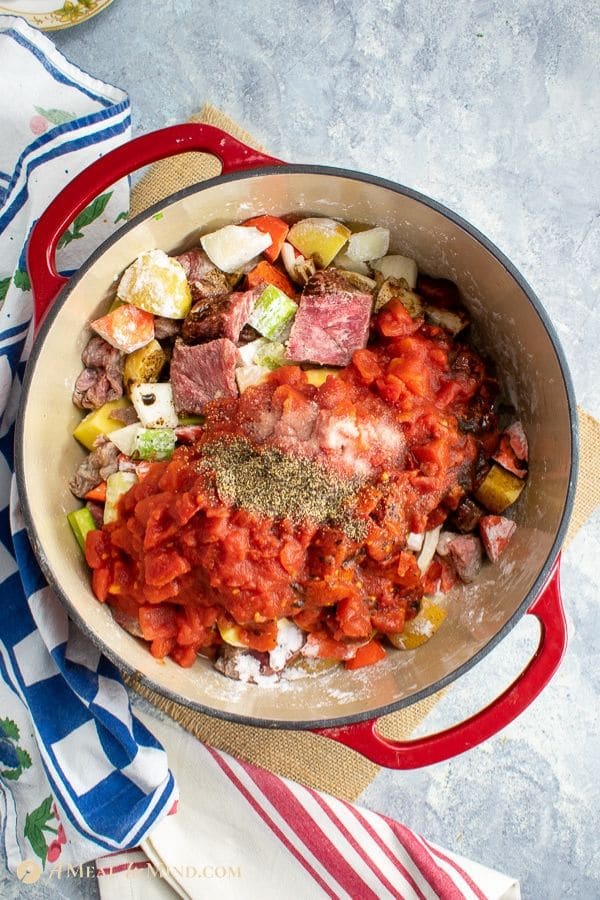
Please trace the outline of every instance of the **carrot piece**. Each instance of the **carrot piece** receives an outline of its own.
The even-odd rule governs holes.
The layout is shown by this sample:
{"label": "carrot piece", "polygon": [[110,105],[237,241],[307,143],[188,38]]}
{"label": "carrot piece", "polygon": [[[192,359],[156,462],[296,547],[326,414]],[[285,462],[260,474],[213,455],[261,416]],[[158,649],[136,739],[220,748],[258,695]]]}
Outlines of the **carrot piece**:
{"label": "carrot piece", "polygon": [[371,665],[380,661],[386,656],[386,651],[377,640],[372,640],[368,643],[358,649],[354,658],[344,661],[345,668],[352,670]]}
{"label": "carrot piece", "polygon": [[265,261],[261,261],[256,267],[249,272],[246,276],[247,289],[251,289],[263,283],[271,284],[278,288],[291,298],[295,297],[295,290],[291,282],[284,273],[269,262]]}
{"label": "carrot piece", "polygon": [[84,495],[85,500],[90,500],[98,502],[106,502],[106,494],[107,488],[106,481],[103,481]]}
{"label": "carrot piece", "polygon": [[277,217],[269,215],[263,215],[248,220],[242,224],[245,226],[254,227],[264,233],[268,233],[271,237],[272,243],[263,253],[267,260],[274,262],[278,257],[289,230],[289,226],[281,219]]}

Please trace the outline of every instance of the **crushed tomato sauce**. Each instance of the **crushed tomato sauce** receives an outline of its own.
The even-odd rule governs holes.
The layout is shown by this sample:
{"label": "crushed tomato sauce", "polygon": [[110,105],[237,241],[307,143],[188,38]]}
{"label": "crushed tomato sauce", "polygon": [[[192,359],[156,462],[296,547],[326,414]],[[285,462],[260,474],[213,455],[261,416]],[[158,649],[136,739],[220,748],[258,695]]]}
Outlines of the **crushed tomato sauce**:
{"label": "crushed tomato sauce", "polygon": [[[374,318],[374,335],[367,349],[356,351],[351,364],[316,388],[298,366],[284,366],[237,398],[212,401],[206,411],[206,421],[193,443],[177,447],[170,461],[150,464],[146,475],[120,499],[118,520],[86,535],[86,559],[93,571],[92,584],[98,600],[109,603],[122,618],[137,621],[156,658],[169,655],[182,666],[192,665],[198,651],[209,652],[223,643],[219,628],[237,626],[239,639],[257,652],[275,648],[278,618],[287,617],[309,634],[312,655],[345,660],[374,635],[401,633],[406,620],[415,615],[433,573],[420,574],[415,555],[405,547],[408,533],[425,531],[441,523],[472,488],[479,458],[498,439],[492,408],[497,385],[475,350],[455,341],[442,329],[412,319],[401,303],[393,301]],[[227,478],[228,452],[241,446],[256,471],[269,461],[268,478],[254,486]],[[328,484],[345,485],[340,506],[311,505],[311,473]],[[281,515],[281,497],[286,492],[285,465],[293,457],[298,475],[290,516]]]}

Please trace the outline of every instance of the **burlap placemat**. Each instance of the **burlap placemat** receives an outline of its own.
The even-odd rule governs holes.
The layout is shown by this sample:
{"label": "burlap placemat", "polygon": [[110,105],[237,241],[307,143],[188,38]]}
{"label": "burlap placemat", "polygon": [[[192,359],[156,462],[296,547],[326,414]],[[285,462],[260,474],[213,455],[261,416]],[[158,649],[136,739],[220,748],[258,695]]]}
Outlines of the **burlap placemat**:
{"label": "burlap placemat", "polygon": [[[198,713],[182,705],[166,699],[141,684],[134,678],[127,678],[128,684],[141,695],[167,714],[202,741],[282,775],[348,800],[355,800],[375,777],[378,767],[355,752],[331,740],[305,731],[271,730],[235,724]],[[131,215],[136,214],[178,190],[220,174],[220,165],[214,157],[200,153],[188,153],[156,163],[133,188],[131,198]],[[571,539],[577,530],[600,503],[600,480],[597,474],[600,457],[600,423],[580,410],[581,446],[581,465],[578,490],[567,541]],[[380,720],[379,729],[386,737],[399,740],[408,738],[438,702],[444,690],[424,700]],[[254,138],[214,107],[206,105],[199,114],[192,116],[190,121],[215,125],[258,150],[265,150]]]}

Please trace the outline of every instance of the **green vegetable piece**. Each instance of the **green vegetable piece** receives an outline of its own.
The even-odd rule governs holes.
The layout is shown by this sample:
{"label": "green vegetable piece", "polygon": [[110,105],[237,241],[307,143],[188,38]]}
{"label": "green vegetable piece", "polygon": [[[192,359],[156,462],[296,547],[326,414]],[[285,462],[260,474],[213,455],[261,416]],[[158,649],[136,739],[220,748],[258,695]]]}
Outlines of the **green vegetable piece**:
{"label": "green vegetable piece", "polygon": [[254,357],[255,364],[265,367],[272,370],[280,367],[286,363],[285,354],[285,347],[283,343],[276,341],[261,340]]}
{"label": "green vegetable piece", "polygon": [[85,552],[86,537],[88,532],[96,529],[96,525],[88,507],[82,507],[67,514],[67,519],[77,541],[82,551]]}
{"label": "green vegetable piece", "polygon": [[258,299],[249,320],[249,324],[263,336],[272,340],[277,340],[283,336],[294,317],[298,308],[296,303],[287,296],[283,291],[272,285],[268,285]]}
{"label": "green vegetable piece", "polygon": [[134,448],[134,456],[147,460],[162,460],[169,459],[172,455],[175,445],[176,438],[174,430],[169,428],[161,428],[149,429],[141,429],[136,436]]}

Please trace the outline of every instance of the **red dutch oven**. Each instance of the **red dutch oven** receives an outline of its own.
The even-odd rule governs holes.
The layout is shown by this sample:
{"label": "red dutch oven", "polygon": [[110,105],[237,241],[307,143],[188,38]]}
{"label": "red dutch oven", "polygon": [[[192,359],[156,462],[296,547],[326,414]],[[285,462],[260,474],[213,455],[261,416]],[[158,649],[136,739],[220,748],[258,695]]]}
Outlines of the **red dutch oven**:
{"label": "red dutch oven", "polygon": [[[403,186],[369,175],[323,166],[289,165],[251,149],[215,127],[188,124],[145,135],[107,154],[74,179],[58,196],[37,223],[30,238],[28,262],[39,329],[27,367],[17,431],[16,468],[23,511],[33,547],[47,579],[73,619],[114,663],[163,695],[210,715],[267,728],[309,728],[355,749],[379,765],[408,769],[447,759],[487,739],[517,717],[544,688],[560,663],[567,638],[559,585],[559,555],[573,500],[577,462],[577,423],[573,388],[557,336],[539,300],[511,263],[476,229],[440,204]],[[530,477],[515,512],[519,527],[499,564],[485,567],[476,583],[456,590],[445,623],[431,640],[414,651],[392,652],[377,666],[353,672],[338,669],[268,688],[228,681],[202,659],[186,670],[169,661],[160,664],[148,653],[147,646],[120,628],[91,592],[89,572],[68,529],[66,514],[78,504],[68,490],[68,480],[84,454],[71,435],[80,415],[71,402],[72,387],[81,367],[80,356],[87,339],[86,323],[102,313],[122,271],[143,251],[159,247],[173,254],[194,245],[201,233],[263,213],[319,215],[389,227],[392,249],[416,259],[421,271],[456,281],[471,315],[479,345],[496,361],[503,385],[518,410],[530,443]],[[56,273],[55,254],[58,240],[75,216],[112,183],[140,167],[185,151],[207,151],[222,161],[222,175],[178,192],[135,218],[104,243],[69,281]],[[529,664],[504,693],[471,718],[440,733],[402,743],[386,739],[377,731],[377,718],[425,698],[467,671],[497,644],[525,613],[539,619],[539,644]],[[48,477],[47,450],[52,447],[52,477]]]}

